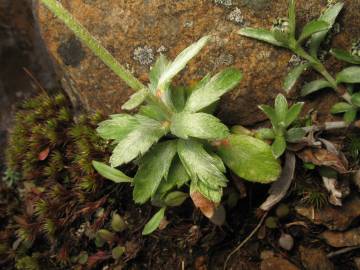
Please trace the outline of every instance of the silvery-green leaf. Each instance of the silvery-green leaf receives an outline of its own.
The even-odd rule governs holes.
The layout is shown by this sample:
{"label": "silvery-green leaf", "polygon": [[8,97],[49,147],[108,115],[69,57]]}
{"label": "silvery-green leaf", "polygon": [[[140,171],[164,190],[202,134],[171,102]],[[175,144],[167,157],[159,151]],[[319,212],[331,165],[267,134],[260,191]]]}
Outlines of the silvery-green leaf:
{"label": "silvery-green leaf", "polygon": [[156,88],[160,88],[167,83],[171,81],[171,79],[181,71],[192,58],[198,54],[200,50],[204,47],[209,40],[210,38],[209,36],[205,36],[199,40],[195,43],[191,45],[184,50],[175,58],[173,62],[169,64],[161,75],[158,81],[158,87]]}
{"label": "silvery-green leaf", "polygon": [[219,170],[223,173],[227,172],[226,171],[226,168],[222,160],[217,154],[213,152],[208,150],[209,155],[212,157],[213,161],[213,162]]}
{"label": "silvery-green leaf", "polygon": [[184,167],[191,179],[192,185],[195,184],[199,188],[199,192],[204,196],[210,200],[215,202],[219,202],[222,196],[213,196],[210,194],[222,194],[222,188],[226,186],[227,180],[223,173],[219,170],[212,157],[206,152],[201,143],[197,142],[193,140],[178,140],[178,153],[181,161]]}
{"label": "silvery-green leaf", "polygon": [[190,194],[193,194],[194,192],[198,192],[208,200],[212,203],[214,202],[216,203],[220,203],[222,198],[223,192],[221,188],[214,189],[204,184],[200,181],[191,181],[190,188]]}
{"label": "silvery-green leaf", "polygon": [[332,49],[331,48],[330,53],[339,60],[341,60],[352,64],[356,64],[360,65],[360,57],[353,55],[350,52],[339,49]]}
{"label": "silvery-green leaf", "polygon": [[295,85],[297,81],[301,75],[309,66],[309,64],[307,63],[305,64],[301,64],[292,69],[287,75],[284,81],[283,87],[286,93],[289,93]]}
{"label": "silvery-green leaf", "polygon": [[148,90],[147,89],[143,89],[133,94],[130,98],[126,103],[122,105],[122,109],[125,110],[132,110],[141,105],[145,100],[148,94]]}
{"label": "silvery-green leaf", "polygon": [[248,27],[246,27],[244,28],[239,30],[238,32],[240,35],[259,40],[269,43],[273,45],[282,47],[286,47],[287,46],[283,43],[278,41],[275,37],[272,31],[271,31],[264,29],[260,29]]}
{"label": "silvery-green leaf", "polygon": [[140,107],[139,112],[139,114],[145,116],[154,120],[160,121],[164,121],[167,119],[166,116],[165,112],[158,106],[152,104],[148,104]]}
{"label": "silvery-green leaf", "polygon": [[304,27],[298,41],[300,43],[310,37],[314,34],[319,32],[326,31],[328,30],[330,26],[329,23],[326,22],[321,20],[313,20],[315,21],[311,21],[307,24]]}
{"label": "silvery-green leaf", "polygon": [[353,104],[358,107],[360,107],[360,93],[358,92],[356,93],[351,96],[351,100],[352,104]]}
{"label": "silvery-green leaf", "polygon": [[170,64],[169,60],[165,56],[161,54],[157,60],[155,64],[151,69],[149,75],[150,84],[149,87],[152,93],[155,94],[157,90],[158,83],[160,76],[164,73],[166,69],[169,65]]}
{"label": "silvery-green leaf", "polygon": [[260,105],[259,108],[260,109],[265,113],[270,120],[274,128],[278,126],[278,121],[277,116],[275,110],[271,107],[267,105]]}
{"label": "silvery-green leaf", "polygon": [[360,83],[360,66],[353,66],[346,68],[341,71],[336,75],[336,79],[337,83]]}
{"label": "silvery-green leaf", "polygon": [[296,36],[295,35],[296,25],[296,1],[294,0],[290,0],[289,3],[288,15],[289,19],[289,31],[292,37]]}
{"label": "silvery-green leaf", "polygon": [[351,109],[345,112],[344,117],[344,121],[349,124],[353,122],[356,118],[357,113],[357,109],[353,108],[354,109]]}
{"label": "silvery-green leaf", "polygon": [[258,130],[257,130],[255,135],[256,137],[257,138],[263,140],[271,140],[275,138],[275,134],[273,130],[273,129],[266,128],[262,128]]}
{"label": "silvery-green leaf", "polygon": [[275,100],[275,108],[276,118],[277,118],[279,122],[285,121],[286,115],[287,117],[288,108],[288,104],[286,99],[284,95],[280,94],[278,94]]}
{"label": "silvery-green leaf", "polygon": [[328,32],[332,27],[333,26],[338,15],[342,9],[344,5],[343,3],[339,2],[332,6],[327,9],[319,18],[319,20],[327,22],[329,25],[328,29],[322,31],[314,34],[311,38],[310,45],[310,53],[313,57],[317,57],[317,53],[319,48],[321,44],[325,38]]}
{"label": "silvery-green leaf", "polygon": [[190,113],[184,112],[182,113],[178,113],[173,115],[170,128],[172,134],[180,138],[186,139],[189,137],[194,137],[204,139],[212,140],[221,139],[225,137],[229,134],[229,130],[225,125],[221,123],[219,119],[209,114],[203,113]]}
{"label": "silvery-green leaf", "polygon": [[163,207],[153,216],[145,226],[142,232],[142,235],[148,235],[155,231],[159,226],[161,222],[165,215],[165,211],[166,209],[167,208]]}
{"label": "silvery-green leaf", "polygon": [[299,102],[291,106],[286,115],[285,122],[286,127],[290,126],[298,117],[301,112],[302,108],[304,104],[303,102]]}
{"label": "silvery-green leaf", "polygon": [[154,195],[162,180],[167,178],[170,166],[175,155],[177,146],[175,140],[174,140],[156,144],[141,160],[139,167],[134,179],[133,199],[137,203],[143,204]]}
{"label": "silvery-green leaf", "polygon": [[346,102],[338,102],[340,103],[336,103],[331,109],[331,113],[334,114],[343,113],[348,111],[354,108],[353,107],[351,104],[350,104]]}
{"label": "silvery-green leaf", "polygon": [[211,79],[204,83],[198,88],[192,92],[186,103],[185,110],[191,112],[196,112],[201,110],[219,100],[221,96],[231,90],[241,81],[242,77],[242,73],[236,69],[232,68],[228,68],[212,77]]}
{"label": "silvery-green leaf", "polygon": [[302,128],[290,128],[286,133],[286,141],[290,142],[291,143],[295,143],[299,141],[304,138],[305,134],[306,136],[306,131]]}
{"label": "silvery-green leaf", "polygon": [[138,122],[135,117],[127,114],[119,114],[117,115],[113,115],[112,114],[111,119],[103,121],[104,122],[99,123],[97,130],[96,130],[100,137],[107,140],[119,140],[123,138],[127,135],[138,126]]}
{"label": "silvery-green leaf", "polygon": [[111,180],[116,183],[131,182],[134,180],[123,173],[119,170],[109,166],[101,162],[96,161],[92,161],[92,164],[96,171],[102,176],[107,179]]}
{"label": "silvery-green leaf", "polygon": [[306,84],[305,85],[301,91],[301,96],[305,96],[315,92],[322,89],[332,87],[332,85],[327,81],[323,79],[319,79]]}
{"label": "silvery-green leaf", "polygon": [[168,132],[167,128],[165,127],[159,122],[147,117],[140,115],[136,115],[135,117],[138,123],[138,124],[135,128],[119,141],[112,154],[110,158],[110,163],[112,167],[116,167],[129,162],[141,155],[145,154],[153,144],[159,140],[163,136]]}
{"label": "silvery-green leaf", "polygon": [[181,112],[184,109],[186,101],[186,89],[183,87],[176,87],[171,89],[171,99],[175,109],[177,112]]}
{"label": "silvery-green leaf", "polygon": [[217,152],[227,166],[235,173],[246,180],[254,182],[267,183],[275,181],[279,175],[281,170],[280,163],[276,160],[272,154],[270,146],[261,140],[245,135],[230,135],[227,139],[227,141],[219,147]]}
{"label": "silvery-green leaf", "polygon": [[168,206],[173,207],[180,206],[188,197],[189,196],[185,193],[179,191],[175,191],[166,195],[164,201],[167,207]]}
{"label": "silvery-green leaf", "polygon": [[279,135],[275,136],[275,139],[271,146],[273,155],[276,157],[274,158],[278,158],[285,152],[286,148],[286,141],[284,136]]}
{"label": "silvery-green leaf", "polygon": [[286,32],[277,29],[273,29],[272,32],[274,36],[277,41],[283,44],[288,44],[289,42],[289,32],[285,31]]}

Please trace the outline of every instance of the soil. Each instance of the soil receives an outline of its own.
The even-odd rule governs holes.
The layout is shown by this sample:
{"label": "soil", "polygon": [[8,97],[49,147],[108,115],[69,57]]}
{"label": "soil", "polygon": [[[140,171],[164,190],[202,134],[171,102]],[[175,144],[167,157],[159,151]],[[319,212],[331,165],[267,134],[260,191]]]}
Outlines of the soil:
{"label": "soil", "polygon": [[[224,199],[227,216],[225,225],[221,227],[214,225],[197,210],[193,206],[189,200],[180,207],[171,209],[167,214],[169,225],[147,237],[141,236],[141,229],[155,210],[149,205],[138,207],[132,201],[130,187],[116,187],[111,193],[117,201],[114,206],[128,218],[131,229],[122,235],[126,248],[126,258],[119,268],[112,268],[113,259],[105,259],[89,269],[192,269],[200,270],[223,269],[227,256],[249,235],[259,222],[263,214],[257,208],[266,198],[269,187],[233,179],[238,185],[231,184],[226,190]],[[360,254],[359,243],[353,244],[354,237],[358,237],[359,216],[360,202],[356,185],[350,182],[352,192],[344,201],[342,208],[326,205],[319,210],[315,209],[304,202],[298,190],[317,187],[322,191],[319,177],[304,169],[299,162],[294,185],[282,204],[289,208],[289,213],[280,216],[275,209],[269,212],[267,216],[276,219],[274,227],[265,222],[253,237],[237,252],[230,258],[226,269],[240,270],[265,269],[322,269],[357,270]],[[0,2],[0,63],[5,63],[0,65],[0,145],[5,147],[7,134],[11,127],[17,106],[22,100],[42,92],[39,85],[51,94],[60,90],[58,79],[55,75],[53,65],[42,43],[34,23],[31,8],[27,0],[9,1]],[[329,245],[329,240],[325,241],[321,236],[325,233],[331,237],[330,229],[339,238],[341,233],[350,229],[356,235],[352,238],[347,231],[346,237],[350,239],[350,246],[354,248],[334,256],[334,251],[338,251],[340,247]],[[288,251],[279,245],[279,239],[283,233],[289,234],[295,243]],[[61,56],[64,51],[80,49],[77,39],[70,41],[57,51]],[[45,253],[46,239],[39,239],[32,250]],[[1,269],[15,269],[13,260],[0,260]],[[84,55],[78,54],[78,59],[63,57],[67,65],[76,66]],[[69,266],[47,266],[43,268],[39,269],[70,269]],[[12,192],[1,183],[0,192],[8,194]],[[235,203],[229,202],[234,191],[239,199]],[[302,214],[297,210],[301,205],[311,215]],[[4,169],[5,165],[0,152],[0,169]],[[323,216],[314,221],[311,217],[317,213]],[[354,167],[358,166],[357,161],[351,161]],[[7,221],[1,220],[1,229]],[[95,254],[93,247],[87,252]],[[8,14],[1,13],[6,7]],[[342,224],[338,218],[345,218]],[[341,247],[348,247],[345,242]],[[341,224],[337,227],[336,220]],[[105,203],[104,208],[110,205]]]}

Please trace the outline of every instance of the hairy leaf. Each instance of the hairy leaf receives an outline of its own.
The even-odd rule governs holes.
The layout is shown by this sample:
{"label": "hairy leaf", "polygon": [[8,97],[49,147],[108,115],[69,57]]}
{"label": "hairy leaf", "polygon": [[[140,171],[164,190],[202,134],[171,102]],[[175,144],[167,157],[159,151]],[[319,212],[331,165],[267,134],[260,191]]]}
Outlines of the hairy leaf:
{"label": "hairy leaf", "polygon": [[343,3],[336,3],[336,4],[328,8],[319,18],[319,20],[327,22],[329,26],[328,27],[327,29],[317,33],[313,34],[310,43],[310,53],[314,58],[315,56],[316,59],[318,50],[321,44],[325,38],[328,32],[332,27],[333,26],[338,15],[342,9],[344,5]]}
{"label": "hairy leaf", "polygon": [[145,226],[142,232],[142,235],[148,235],[155,231],[159,226],[161,222],[165,215],[165,211],[166,209],[167,208],[163,207],[153,216]]}
{"label": "hairy leaf", "polygon": [[267,116],[270,120],[273,126],[276,127],[278,126],[278,121],[277,116],[275,110],[271,107],[267,105],[262,105],[258,106]]}
{"label": "hairy leaf", "polygon": [[298,41],[300,43],[310,37],[314,34],[319,32],[326,31],[328,30],[330,26],[329,23],[326,22],[321,20],[313,20],[315,21],[311,21],[307,24],[304,27]]}
{"label": "hairy leaf", "polygon": [[222,188],[226,186],[227,180],[223,173],[219,170],[212,157],[208,154],[200,143],[193,140],[178,140],[178,153],[181,161],[192,181],[192,185],[195,185],[199,192],[204,196],[210,200],[217,202],[221,201]]}
{"label": "hairy leaf", "polygon": [[92,164],[96,171],[102,176],[107,179],[111,180],[116,183],[131,182],[133,181],[133,179],[127,176],[119,170],[118,170],[107,165],[101,162],[96,161],[92,161]]}
{"label": "hairy leaf", "polygon": [[122,105],[122,109],[125,110],[132,110],[141,105],[145,100],[148,94],[148,90],[147,89],[143,89],[133,94],[130,98],[126,103]]}
{"label": "hairy leaf", "polygon": [[273,33],[273,32],[270,31],[265,29],[260,29],[248,27],[246,27],[238,31],[239,34],[247,37],[252,38],[266,42],[276,46],[285,47],[287,46],[283,43],[278,41],[275,37]]}
{"label": "hairy leaf", "polygon": [[236,69],[232,68],[229,68],[217,74],[199,88],[193,91],[186,103],[185,110],[191,112],[196,112],[201,110],[219,100],[221,96],[231,90],[241,81],[242,77],[242,73]]}
{"label": "hairy leaf", "polygon": [[160,76],[164,73],[170,62],[169,61],[166,57],[165,55],[161,54],[154,65],[151,69],[149,73],[149,77],[150,83],[149,87],[152,93],[155,94],[157,90],[158,83]]}
{"label": "hairy leaf", "polygon": [[284,136],[280,135],[276,135],[273,144],[271,145],[273,156],[274,154],[275,158],[278,158],[285,152],[286,148],[286,141]]}
{"label": "hairy leaf", "polygon": [[284,122],[287,115],[288,109],[288,104],[286,99],[284,95],[280,94],[278,94],[275,100],[275,109],[276,117],[279,122]]}
{"label": "hairy leaf", "polygon": [[358,56],[352,55],[350,52],[339,49],[331,49],[330,52],[333,56],[340,60],[353,64],[357,64],[360,65],[360,57]]}
{"label": "hairy leaf", "polygon": [[157,88],[161,87],[167,83],[182,70],[191,59],[198,54],[200,50],[204,47],[209,40],[211,38],[208,36],[204,36],[206,37],[203,37],[195,43],[191,45],[184,50],[175,58],[173,62],[169,64],[161,75],[158,81],[158,86]]}
{"label": "hairy leaf", "polygon": [[174,114],[171,123],[170,130],[171,128],[171,133],[178,137],[185,139],[189,137],[193,137],[212,140],[225,138],[229,134],[229,130],[225,125],[221,123],[219,119],[209,114],[203,113],[190,113],[184,112],[182,113]]}
{"label": "hairy leaf", "polygon": [[298,117],[301,112],[302,108],[304,104],[303,102],[298,102],[300,103],[297,103],[292,106],[291,106],[286,115],[285,122],[286,127],[290,126]]}
{"label": "hairy leaf", "polygon": [[167,119],[166,116],[159,106],[158,106],[151,104],[146,104],[148,105],[141,106],[139,110],[139,114],[145,116],[154,120],[160,121],[164,121]]}
{"label": "hairy leaf", "polygon": [[116,167],[129,162],[137,157],[146,153],[151,146],[167,133],[167,128],[162,125],[162,123],[141,115],[136,115],[135,117],[138,122],[137,126],[123,138],[121,139],[113,151],[112,155],[110,158],[110,163],[112,167]]}
{"label": "hairy leaf", "polygon": [[309,66],[309,64],[307,63],[305,64],[301,64],[292,69],[287,75],[284,81],[283,87],[285,92],[288,93],[290,92],[295,85],[297,81],[301,75]]}
{"label": "hairy leaf", "polygon": [[336,79],[337,83],[360,83],[360,66],[353,66],[344,69],[336,75]]}
{"label": "hairy leaf", "polygon": [[262,128],[256,131],[256,138],[258,138],[264,140],[271,140],[275,138],[275,135],[273,129],[266,128]]}
{"label": "hairy leaf", "polygon": [[162,180],[167,178],[170,166],[174,157],[176,153],[176,141],[172,140],[157,144],[142,158],[140,163],[139,168],[134,178],[134,183],[133,198],[136,203],[145,203],[153,195],[154,195]]}
{"label": "hairy leaf", "polygon": [[343,113],[352,109],[353,109],[353,106],[351,104],[344,102],[338,102],[340,103],[336,103],[331,109],[331,113],[334,114]]}
{"label": "hairy leaf", "polygon": [[171,89],[171,96],[172,102],[176,111],[179,112],[183,111],[186,101],[186,89],[183,87],[177,87]]}
{"label": "hairy leaf", "polygon": [[237,135],[230,135],[226,140],[218,149],[218,153],[226,165],[239,176],[249,181],[264,183],[268,183],[276,180],[280,173],[281,169],[279,162],[273,157],[270,146],[264,142],[258,139],[248,136],[235,134]]}
{"label": "hairy leaf", "polygon": [[286,133],[286,141],[290,142],[291,143],[295,143],[301,140],[306,135],[306,131],[302,128],[290,128]]}
{"label": "hairy leaf", "polygon": [[112,114],[111,119],[103,121],[104,122],[99,123],[97,130],[97,132],[101,138],[108,140],[120,140],[127,136],[131,131],[137,127],[139,123],[138,122],[135,117],[127,114],[119,114],[117,115],[113,115]]}
{"label": "hairy leaf", "polygon": [[321,79],[319,79],[306,84],[301,91],[301,96],[305,96],[315,92],[322,89],[332,87],[332,86],[328,81]]}

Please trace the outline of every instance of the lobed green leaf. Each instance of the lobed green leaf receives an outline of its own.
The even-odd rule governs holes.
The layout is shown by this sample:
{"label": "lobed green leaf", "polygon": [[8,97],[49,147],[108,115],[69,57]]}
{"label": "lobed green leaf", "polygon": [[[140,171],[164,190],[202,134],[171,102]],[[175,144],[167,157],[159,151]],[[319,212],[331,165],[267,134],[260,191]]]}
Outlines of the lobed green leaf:
{"label": "lobed green leaf", "polygon": [[189,196],[185,193],[179,191],[175,191],[166,195],[164,201],[167,206],[173,207],[180,206],[188,197]]}
{"label": "lobed green leaf", "polygon": [[106,140],[120,140],[122,139],[129,134],[132,130],[138,126],[138,122],[135,117],[127,114],[119,114],[117,115],[113,115],[112,114],[111,119],[103,121],[104,122],[99,123],[97,130],[96,130],[100,137]]}

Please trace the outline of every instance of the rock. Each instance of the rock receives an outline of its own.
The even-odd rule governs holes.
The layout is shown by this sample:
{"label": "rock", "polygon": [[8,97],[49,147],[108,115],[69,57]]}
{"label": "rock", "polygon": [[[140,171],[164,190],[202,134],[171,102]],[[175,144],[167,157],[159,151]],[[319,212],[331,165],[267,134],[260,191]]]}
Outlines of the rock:
{"label": "rock", "polygon": [[354,258],[354,262],[357,270],[360,270],[360,257],[356,257],[358,258]]}
{"label": "rock", "polygon": [[342,207],[328,206],[322,209],[317,210],[312,208],[299,206],[295,208],[296,212],[301,215],[309,219],[314,223],[318,225],[322,225],[326,226],[329,230],[336,230],[343,231],[347,229],[351,224],[360,214],[360,200],[357,196],[344,203]]}
{"label": "rock", "polygon": [[263,270],[275,270],[273,269],[280,270],[299,270],[299,268],[295,266],[295,265],[284,259],[279,257],[271,257],[273,258],[268,258],[263,260],[261,263],[260,269]]}
{"label": "rock", "polygon": [[337,232],[331,231],[329,230],[322,233],[321,236],[327,243],[333,247],[339,248],[344,247],[348,247],[360,245],[360,228],[356,228],[345,232]]}
{"label": "rock", "polygon": [[[147,75],[150,65],[154,63],[160,52],[165,52],[171,59],[183,49],[207,33],[213,35],[215,41],[204,49],[201,53],[178,78],[179,83],[190,83],[201,78],[209,72],[214,73],[227,66],[233,66],[243,70],[244,78],[240,86],[223,98],[219,108],[219,116],[229,124],[253,124],[265,119],[265,115],[258,110],[257,105],[265,103],[272,104],[277,93],[281,91],[283,78],[289,69],[288,65],[292,55],[287,50],[276,48],[270,45],[240,36],[236,32],[243,26],[263,27],[270,28],[273,20],[277,17],[284,17],[287,13],[287,0],[276,0],[272,1],[260,0],[256,1],[242,0],[187,1],[171,0],[165,1],[159,0],[147,1],[139,0],[127,1],[95,0],[91,1],[79,0],[62,0],[61,3],[123,64],[145,83],[148,81]],[[87,108],[92,110],[97,109],[107,113],[121,112],[121,106],[131,93],[130,89],[84,46],[80,46],[72,33],[43,6],[37,3],[34,10],[38,17],[42,35],[49,51],[59,65],[65,88]],[[357,12],[360,8],[360,3],[356,0],[348,0],[341,21],[343,31],[334,38],[334,47],[348,48],[353,38],[360,35]],[[301,28],[307,21],[318,17],[321,10],[325,7],[326,1],[307,0],[297,0],[298,23]],[[330,109],[337,99],[333,93],[324,91],[321,99],[309,100],[306,109],[315,108],[327,116]],[[328,65],[337,70],[342,67],[331,58]]]}
{"label": "rock", "polygon": [[334,266],[331,261],[327,258],[326,254],[322,249],[316,248],[312,248],[301,246],[300,246],[299,250],[302,263],[305,269],[310,270],[333,270]]}
{"label": "rock", "polygon": [[288,234],[282,234],[279,239],[279,246],[284,249],[288,251],[289,251],[293,248],[294,244],[294,240],[292,236]]}

